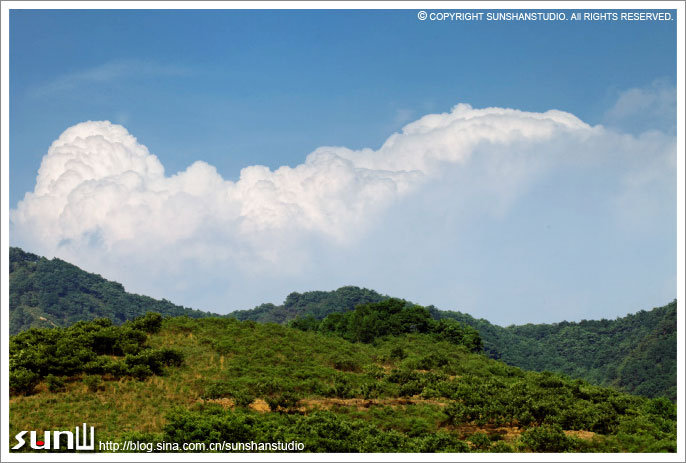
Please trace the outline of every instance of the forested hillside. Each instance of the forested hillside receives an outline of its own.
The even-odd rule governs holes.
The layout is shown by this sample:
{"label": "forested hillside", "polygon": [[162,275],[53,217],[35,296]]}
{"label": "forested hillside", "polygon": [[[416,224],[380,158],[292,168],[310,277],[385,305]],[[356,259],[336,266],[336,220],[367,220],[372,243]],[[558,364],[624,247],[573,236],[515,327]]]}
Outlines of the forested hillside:
{"label": "forested hillside", "polygon": [[205,444],[205,452],[216,442],[301,442],[305,452],[676,452],[676,406],[666,399],[648,399],[548,373],[529,372],[471,352],[479,342],[472,329],[450,320],[432,321],[426,309],[394,300],[358,307],[343,325],[331,324],[331,332],[305,331],[272,323],[242,322],[232,318],[162,318],[153,314],[115,327],[107,320],[81,322],[69,328],[28,330],[10,339],[10,446],[15,444],[14,434],[25,429],[70,429],[75,421],[95,424],[99,441],[148,443],[152,452],[189,442]]}
{"label": "forested hillside", "polygon": [[249,310],[239,310],[227,314],[240,320],[250,320],[261,322],[286,323],[297,318],[307,317],[311,316],[318,320],[324,319],[328,314],[353,310],[357,305],[378,302],[389,298],[372,290],[351,286],[346,286],[333,291],[312,291],[303,293],[291,292],[282,305],[277,305],[266,303]]}
{"label": "forested hillside", "polygon": [[549,370],[588,380],[594,383],[618,387],[626,391],[650,397],[665,396],[676,400],[676,300],[667,305],[647,311],[643,310],[614,320],[599,320],[511,326],[504,328],[459,312],[440,311],[433,309],[431,313],[440,318],[451,318],[473,327],[479,331],[487,354],[491,357],[525,369],[539,371]]}
{"label": "forested hillside", "polygon": [[[650,397],[665,396],[675,401],[676,395],[676,301],[668,305],[613,320],[566,322],[502,327],[460,312],[440,310],[432,306],[426,308],[435,320],[452,319],[477,329],[487,356],[529,370],[559,372],[597,384],[616,387],[626,391]],[[164,315],[187,315],[191,317],[204,317],[212,314],[175,305],[168,301],[127,293],[121,284],[109,281],[59,259],[50,260],[25,252],[18,248],[10,248],[10,332],[14,334],[31,327],[67,326],[78,321],[105,317],[118,324],[153,310]],[[296,320],[300,323],[323,320],[332,315],[350,313],[358,306],[386,301],[390,297],[369,289],[347,286],[333,291],[315,291],[289,294],[282,305],[263,304],[253,309],[231,312],[226,316],[243,320],[287,324]],[[345,332],[341,325],[332,331]],[[334,316],[326,326],[333,327]]]}
{"label": "forested hillside", "polygon": [[26,252],[19,248],[10,247],[10,262],[9,286],[10,292],[10,333],[14,334],[32,327],[44,327],[67,326],[79,321],[107,318],[118,324],[151,311],[170,316],[185,315],[192,317],[202,317],[210,315],[209,313],[179,306],[165,300],[158,300],[145,296],[128,293],[120,283],[109,281],[96,274],[89,273],[71,264],[56,258],[51,260]]}
{"label": "forested hillside", "polygon": [[[676,395],[676,300],[668,305],[611,320],[518,325],[502,327],[457,311],[440,310],[432,306],[427,307],[434,320],[453,319],[475,328],[480,334],[486,354],[493,359],[500,359],[511,365],[534,371],[552,371],[587,380],[597,384],[617,387],[626,391],[650,397],[665,396],[675,401]],[[283,305],[264,304],[252,310],[233,312],[228,315],[244,320],[265,321],[286,323],[297,319],[301,325],[311,319],[321,321],[331,314],[351,312],[356,305],[382,301],[390,298],[371,290],[348,286],[331,292],[318,291],[290,294]]]}

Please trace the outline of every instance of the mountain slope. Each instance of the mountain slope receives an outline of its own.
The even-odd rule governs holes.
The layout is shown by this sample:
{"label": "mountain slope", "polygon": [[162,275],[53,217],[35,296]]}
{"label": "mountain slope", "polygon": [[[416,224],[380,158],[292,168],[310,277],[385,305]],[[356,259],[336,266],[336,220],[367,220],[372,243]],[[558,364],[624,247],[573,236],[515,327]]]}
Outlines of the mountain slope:
{"label": "mountain slope", "polygon": [[[488,356],[528,370],[541,371],[548,370],[650,397],[665,396],[675,401],[676,393],[676,301],[665,306],[611,320],[568,322],[501,327],[460,312],[444,311],[429,305],[428,309],[435,320],[452,319],[475,328],[479,333]],[[211,315],[206,312],[180,307],[167,301],[126,293],[121,284],[109,281],[58,259],[49,260],[11,247],[10,252],[10,332],[15,333],[33,327],[67,326],[77,321],[106,317],[119,324],[151,310],[166,315],[187,315],[194,318]],[[238,319],[285,324],[308,316],[320,321],[334,313],[351,312],[357,305],[379,302],[390,298],[375,291],[346,285],[334,291],[314,291],[302,293],[290,293],[282,305],[263,304],[251,310],[234,311],[226,316]]]}
{"label": "mountain slope", "polygon": [[608,386],[615,386],[627,391],[651,397],[666,396],[672,400],[676,400],[676,300],[667,305],[647,311],[643,310],[615,320],[600,320],[512,326],[504,328],[459,312],[433,311],[438,318],[450,318],[478,329],[483,341],[488,356],[525,369],[539,371],[549,370]]}
{"label": "mountain slope", "polygon": [[[502,327],[461,312],[440,310],[432,306],[427,307],[435,319],[452,319],[473,327],[479,332],[488,356],[528,370],[556,372],[650,397],[665,396],[675,401],[676,395],[676,300],[668,305],[610,320],[517,325]],[[389,298],[371,290],[348,286],[331,292],[318,291],[290,294],[282,305],[264,304],[251,310],[233,312],[228,315],[243,320],[284,323],[309,317],[322,321],[327,315],[352,311],[356,305],[382,301]]]}
{"label": "mountain slope", "polygon": [[[148,318],[118,329],[101,322],[86,322],[69,329],[27,331],[10,339],[10,365],[20,365],[39,381],[31,395],[12,394],[10,401],[10,437],[25,429],[71,429],[75,422],[95,425],[97,440],[118,442],[137,441],[156,449],[163,444],[203,443],[207,452],[215,442],[301,442],[307,452],[567,452],[674,452],[676,448],[676,406],[665,399],[648,399],[548,373],[527,372],[469,351],[465,346],[425,332],[378,337],[373,343],[350,342],[338,336],[228,318]],[[138,354],[110,348],[103,340],[114,339],[114,347],[126,345],[126,333],[136,334]],[[78,338],[85,341],[78,350],[62,352]],[[46,360],[45,352],[59,356],[62,367]],[[137,376],[146,365],[157,366],[158,372]],[[87,354],[89,363],[73,361]],[[157,365],[172,354],[173,362]],[[142,336],[137,327],[151,327]]]}
{"label": "mountain slope", "polygon": [[44,327],[67,326],[78,321],[89,320],[102,317],[107,318],[118,324],[144,314],[149,311],[171,316],[185,315],[196,318],[211,315],[209,313],[179,306],[165,300],[158,300],[145,296],[127,293],[121,284],[107,280],[96,274],[86,272],[71,264],[56,258],[51,260],[26,252],[19,248],[10,247],[10,262],[9,286],[10,292],[10,333],[14,334],[32,327]]}

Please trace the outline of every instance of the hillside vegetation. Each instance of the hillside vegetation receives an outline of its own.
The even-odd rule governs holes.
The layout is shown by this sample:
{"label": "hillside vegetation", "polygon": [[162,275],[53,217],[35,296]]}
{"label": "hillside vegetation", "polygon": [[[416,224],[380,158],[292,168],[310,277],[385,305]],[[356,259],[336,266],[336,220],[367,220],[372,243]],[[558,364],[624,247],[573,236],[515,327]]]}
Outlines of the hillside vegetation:
{"label": "hillside vegetation", "polygon": [[[68,429],[83,421],[96,427],[97,440],[161,442],[303,442],[306,451],[317,452],[568,452],[672,452],[676,450],[676,406],[666,399],[647,399],[549,373],[528,372],[472,352],[471,338],[447,336],[443,330],[417,328],[417,317],[396,316],[393,329],[384,329],[362,342],[352,342],[332,332],[307,331],[271,323],[262,324],[230,318],[169,318],[157,323],[154,315],[117,327],[98,321],[78,324],[77,328],[30,330],[11,339],[10,356],[11,375],[21,368],[38,376],[33,388],[22,392],[13,386],[10,402],[10,436],[21,430]],[[69,367],[70,353],[59,353],[66,370],[27,360],[55,351],[52,346],[74,344],[77,337],[89,347],[75,350],[73,356],[86,355],[103,369]],[[413,306],[398,308],[393,299],[386,304],[358,308],[361,314],[389,311],[387,319]],[[123,330],[146,333],[135,344],[125,348]],[[134,365],[158,365],[153,374],[135,375]],[[364,317],[350,317],[370,328],[379,324],[364,322]]]}
{"label": "hillside vegetation", "polygon": [[329,314],[353,310],[358,305],[384,301],[389,298],[372,290],[349,286],[345,286],[333,291],[312,291],[303,293],[293,292],[289,294],[283,304],[277,305],[266,303],[249,310],[236,310],[227,315],[242,320],[250,320],[265,323],[287,323],[298,318],[312,317],[318,320],[322,320]]}
{"label": "hillside vegetation", "polygon": [[[435,320],[455,320],[476,329],[480,335],[485,353],[490,357],[527,370],[558,372],[596,384],[616,387],[625,391],[649,397],[664,396],[676,401],[676,300],[668,305],[610,320],[517,325],[502,327],[457,311],[440,310],[432,306],[426,307]],[[374,291],[352,287],[344,287],[335,291],[325,292],[290,293],[283,305],[264,304],[252,310],[229,313],[242,320],[271,321],[282,323],[311,323],[311,319],[318,322],[332,315],[351,312],[356,305],[383,301],[389,298]]]}
{"label": "hillside vegetation", "polygon": [[[674,401],[676,397],[676,301],[667,305],[612,320],[569,322],[501,327],[460,312],[439,310],[431,305],[427,309],[434,320],[454,320],[477,329],[487,356],[529,370],[558,372],[597,384],[615,387],[625,391],[649,397],[667,397]],[[15,334],[32,327],[68,326],[79,321],[105,317],[119,325],[151,310],[166,315],[186,315],[190,317],[204,317],[212,314],[175,305],[168,301],[127,293],[121,284],[109,281],[59,259],[50,260],[25,252],[18,248],[10,248],[10,333]],[[383,302],[390,298],[372,290],[346,286],[333,291],[292,292],[281,305],[263,304],[253,309],[231,312],[228,317],[266,323],[319,322],[330,316],[329,325],[337,318],[332,315],[351,313],[357,305]],[[341,335],[344,330],[339,327],[333,330]]]}
{"label": "hillside vegetation", "polygon": [[625,391],[649,397],[664,396],[676,401],[676,367],[677,347],[676,300],[667,305],[647,311],[643,310],[614,320],[599,320],[545,324],[529,324],[504,328],[459,312],[432,311],[441,318],[449,318],[466,324],[476,329],[481,335],[486,353],[491,357],[525,369],[539,371],[547,370],[563,373],[573,377],[582,378],[597,384],[617,387]]}
{"label": "hillside vegetation", "polygon": [[212,315],[208,313],[179,306],[165,300],[158,300],[145,296],[128,293],[120,283],[109,281],[96,274],[86,272],[76,266],[56,258],[50,260],[24,251],[12,246],[9,253],[10,261],[9,287],[10,291],[10,333],[15,334],[29,328],[70,326],[74,322],[92,320],[98,318],[108,318],[117,325],[151,311],[170,316],[185,315],[191,317],[202,317]]}
{"label": "hillside vegetation", "polygon": [[[99,319],[89,322],[79,322],[67,328],[57,329],[30,329],[11,338],[10,347],[10,391],[17,394],[32,394],[40,381],[45,380],[49,390],[54,392],[65,388],[65,381],[76,375],[105,375],[111,378],[129,377],[143,379],[153,375],[162,373],[164,366],[172,365],[177,366],[183,362],[183,355],[176,350],[167,348],[159,349],[150,348],[146,343],[148,334],[159,331],[162,320],[161,314],[151,313],[119,326],[113,326],[109,319]],[[99,376],[86,376],[86,383],[92,386],[101,382]]]}
{"label": "hillside vegetation", "polygon": [[291,322],[289,326],[305,331],[313,331],[340,336],[344,339],[355,342],[372,343],[378,339],[387,336],[396,336],[410,333],[431,334],[438,341],[447,341],[453,344],[461,346],[474,353],[479,353],[484,349],[479,333],[474,329],[464,324],[448,319],[437,321],[432,318],[430,312],[424,307],[418,306],[399,299],[391,298],[381,302],[359,305],[354,310],[342,313],[331,313],[319,323],[313,316],[297,319]]}

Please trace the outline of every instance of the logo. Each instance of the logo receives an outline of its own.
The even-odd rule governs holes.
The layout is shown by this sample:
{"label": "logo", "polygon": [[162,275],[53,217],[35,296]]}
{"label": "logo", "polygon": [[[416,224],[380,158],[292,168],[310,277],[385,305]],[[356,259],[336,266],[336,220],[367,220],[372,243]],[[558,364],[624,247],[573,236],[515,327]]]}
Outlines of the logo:
{"label": "logo", "polygon": [[[79,427],[75,426],[75,433],[70,431],[45,431],[43,440],[37,440],[37,431],[30,431],[30,447],[37,450],[63,449],[74,450],[94,450],[95,446],[94,431],[94,427],[90,426],[90,443],[88,443],[87,427],[86,423],[83,423],[83,431],[82,442],[80,442]],[[11,450],[16,450],[22,448],[26,442],[24,438],[28,431],[21,431],[14,436],[18,443]],[[66,442],[66,447],[60,446]]]}

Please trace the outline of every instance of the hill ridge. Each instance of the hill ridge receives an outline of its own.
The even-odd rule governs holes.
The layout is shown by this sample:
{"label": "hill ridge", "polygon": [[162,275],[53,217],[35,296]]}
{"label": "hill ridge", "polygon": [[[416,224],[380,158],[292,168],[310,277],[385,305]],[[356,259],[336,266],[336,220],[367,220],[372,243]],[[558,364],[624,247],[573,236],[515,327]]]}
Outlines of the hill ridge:
{"label": "hill ridge", "polygon": [[17,247],[10,247],[9,257],[10,265],[9,281],[10,291],[10,334],[16,334],[29,328],[35,328],[57,326],[67,326],[76,322],[90,320],[97,318],[110,318],[114,323],[119,324],[151,311],[170,316],[186,315],[195,318],[219,315],[177,305],[165,299],[159,300],[146,296],[127,292],[121,283],[105,279],[101,275],[85,271],[77,266],[58,258],[49,259],[25,251]]}
{"label": "hill ridge", "polygon": [[[551,324],[528,324],[503,327],[458,311],[440,310],[433,306],[426,307],[435,319],[453,319],[478,330],[487,356],[528,370],[541,371],[548,370],[650,397],[666,396],[674,401],[676,397],[676,300],[664,306],[641,311],[611,320],[606,319],[575,322],[564,321]],[[10,332],[14,334],[32,327],[67,326],[77,321],[106,317],[118,324],[154,310],[166,316],[183,315],[196,318],[219,315],[175,305],[171,302],[128,293],[120,283],[110,281],[59,259],[50,260],[13,247],[10,251]],[[358,305],[380,302],[391,297],[373,290],[354,286],[344,286],[332,291],[291,292],[281,305],[266,303],[251,309],[231,312],[223,317],[284,324],[309,316],[321,321],[330,314],[351,311]]]}

